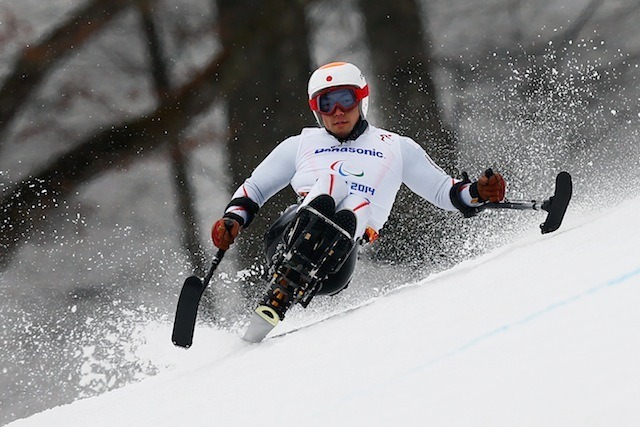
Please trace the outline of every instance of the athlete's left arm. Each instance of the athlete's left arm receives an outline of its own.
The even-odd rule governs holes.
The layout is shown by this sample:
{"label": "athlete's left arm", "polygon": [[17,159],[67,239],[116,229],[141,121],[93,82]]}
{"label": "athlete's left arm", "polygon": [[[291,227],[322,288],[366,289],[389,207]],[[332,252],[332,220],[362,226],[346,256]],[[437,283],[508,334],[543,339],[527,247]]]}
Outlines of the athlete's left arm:
{"label": "athlete's left arm", "polygon": [[477,205],[470,194],[470,183],[456,180],[443,171],[415,141],[406,137],[400,137],[402,161],[402,180],[408,188],[431,203],[445,210],[459,210],[468,215]]}

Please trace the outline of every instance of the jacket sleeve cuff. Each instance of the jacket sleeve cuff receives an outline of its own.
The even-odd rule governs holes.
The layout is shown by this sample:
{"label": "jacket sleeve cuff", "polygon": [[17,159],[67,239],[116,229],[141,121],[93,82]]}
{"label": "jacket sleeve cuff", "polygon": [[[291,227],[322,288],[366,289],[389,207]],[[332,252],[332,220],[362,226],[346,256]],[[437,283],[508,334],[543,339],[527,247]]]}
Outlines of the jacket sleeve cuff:
{"label": "jacket sleeve cuff", "polygon": [[238,221],[245,228],[249,226],[259,209],[259,205],[247,197],[240,197],[232,200],[226,207],[224,217],[232,218]]}
{"label": "jacket sleeve cuff", "polygon": [[[463,180],[453,185],[450,191],[450,199],[455,208],[459,210],[466,218],[474,216],[480,212],[480,211],[477,207],[483,204],[478,200],[477,191],[477,183],[471,183],[466,173],[463,173]],[[474,198],[474,192],[476,193]]]}

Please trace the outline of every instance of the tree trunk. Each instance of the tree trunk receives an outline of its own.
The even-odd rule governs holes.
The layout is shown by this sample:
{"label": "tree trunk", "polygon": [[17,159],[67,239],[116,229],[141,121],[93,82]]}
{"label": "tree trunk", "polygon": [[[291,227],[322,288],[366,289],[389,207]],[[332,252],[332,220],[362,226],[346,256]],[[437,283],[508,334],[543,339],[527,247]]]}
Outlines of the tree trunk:
{"label": "tree trunk", "polygon": [[398,0],[393,2],[369,2],[361,1],[361,10],[365,19],[365,24],[374,69],[379,82],[372,97],[381,109],[382,126],[411,137],[424,147],[433,159],[449,173],[454,173],[456,162],[456,143],[454,133],[442,122],[433,75],[435,63],[432,59],[430,41],[425,41],[425,36],[428,32],[423,26],[420,16],[420,9],[416,0]]}
{"label": "tree trunk", "polygon": [[[361,0],[360,7],[365,19],[365,26],[377,83],[371,98],[380,107],[382,121],[381,126],[410,137],[423,146],[432,159],[449,174],[456,175],[457,151],[455,134],[442,122],[433,75],[436,64],[432,57],[430,40],[425,35],[429,33],[423,25],[419,4],[416,0],[399,0],[392,2],[367,2]],[[410,265],[416,269],[436,260],[446,245],[446,231],[451,228],[448,224],[447,214],[424,201],[403,186],[398,194],[395,205],[378,246],[376,256],[382,259]]]}
{"label": "tree trunk", "polygon": [[[230,191],[234,191],[250,174],[257,165],[279,142],[292,135],[299,133],[302,127],[313,124],[313,117],[306,101],[306,86],[309,74],[310,64],[304,2],[281,0],[266,0],[259,2],[248,0],[218,0],[218,7],[221,26],[221,38],[224,48],[233,51],[223,71],[223,82],[227,96],[227,102],[230,134],[228,153],[230,162],[231,186]],[[284,207],[295,201],[293,192],[285,192],[263,207],[250,227],[242,233],[242,237],[236,247],[245,266],[263,265],[262,246],[262,237],[269,225],[277,218]],[[256,287],[249,284],[247,288],[247,296],[252,299]]]}
{"label": "tree trunk", "polygon": [[[177,205],[177,213],[181,227],[181,244],[194,272],[199,276],[204,276],[206,268],[205,257],[200,241],[197,225],[194,196],[195,192],[189,173],[189,158],[181,143],[182,139],[181,134],[166,136],[170,147],[170,159]],[[169,72],[159,36],[152,13],[153,0],[144,0],[139,3],[139,10],[141,14],[144,30],[148,41],[151,70],[158,98],[163,99],[168,98],[171,85],[169,77]]]}

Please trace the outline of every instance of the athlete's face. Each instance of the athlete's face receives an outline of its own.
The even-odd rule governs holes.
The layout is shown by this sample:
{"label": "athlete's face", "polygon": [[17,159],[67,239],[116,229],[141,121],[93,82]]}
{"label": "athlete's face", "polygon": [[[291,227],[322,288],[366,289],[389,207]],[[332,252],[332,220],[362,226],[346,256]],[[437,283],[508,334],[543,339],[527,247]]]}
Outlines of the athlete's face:
{"label": "athlete's face", "polygon": [[359,108],[353,108],[348,111],[343,111],[338,105],[332,114],[327,115],[321,114],[323,123],[326,129],[339,138],[345,138],[351,133],[359,118]]}

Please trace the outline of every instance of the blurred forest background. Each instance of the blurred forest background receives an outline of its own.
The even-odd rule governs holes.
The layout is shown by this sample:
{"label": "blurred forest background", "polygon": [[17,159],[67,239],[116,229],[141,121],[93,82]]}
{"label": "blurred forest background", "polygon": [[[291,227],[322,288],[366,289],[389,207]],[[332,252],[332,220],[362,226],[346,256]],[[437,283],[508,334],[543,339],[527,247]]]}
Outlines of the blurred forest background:
{"label": "blurred forest background", "polygon": [[[576,190],[572,213],[604,208],[638,193],[640,106],[640,2],[635,0],[487,0],[397,0],[393,2],[354,0],[51,0],[0,1],[0,424],[82,397],[94,395],[156,373],[162,367],[135,354],[151,321],[163,326],[169,346],[170,323],[179,288],[187,274],[204,271],[214,250],[208,238],[210,225],[220,216],[232,192],[277,143],[315,122],[306,104],[306,81],[317,65],[336,60],[354,61],[365,73],[372,90],[371,123],[413,137],[454,177],[465,171],[476,177],[489,165],[505,174],[511,199],[541,199],[551,195],[554,176],[562,169],[572,173]],[[376,244],[364,249],[358,274],[350,288],[330,302],[313,301],[317,311],[338,310],[483,253],[536,228],[542,217],[534,213],[493,212],[470,220],[438,211],[403,189],[390,221]],[[216,283],[208,293],[201,320],[234,331],[243,326],[248,308],[259,292],[261,238],[266,226],[294,199],[289,188],[267,205],[231,252]]]}

